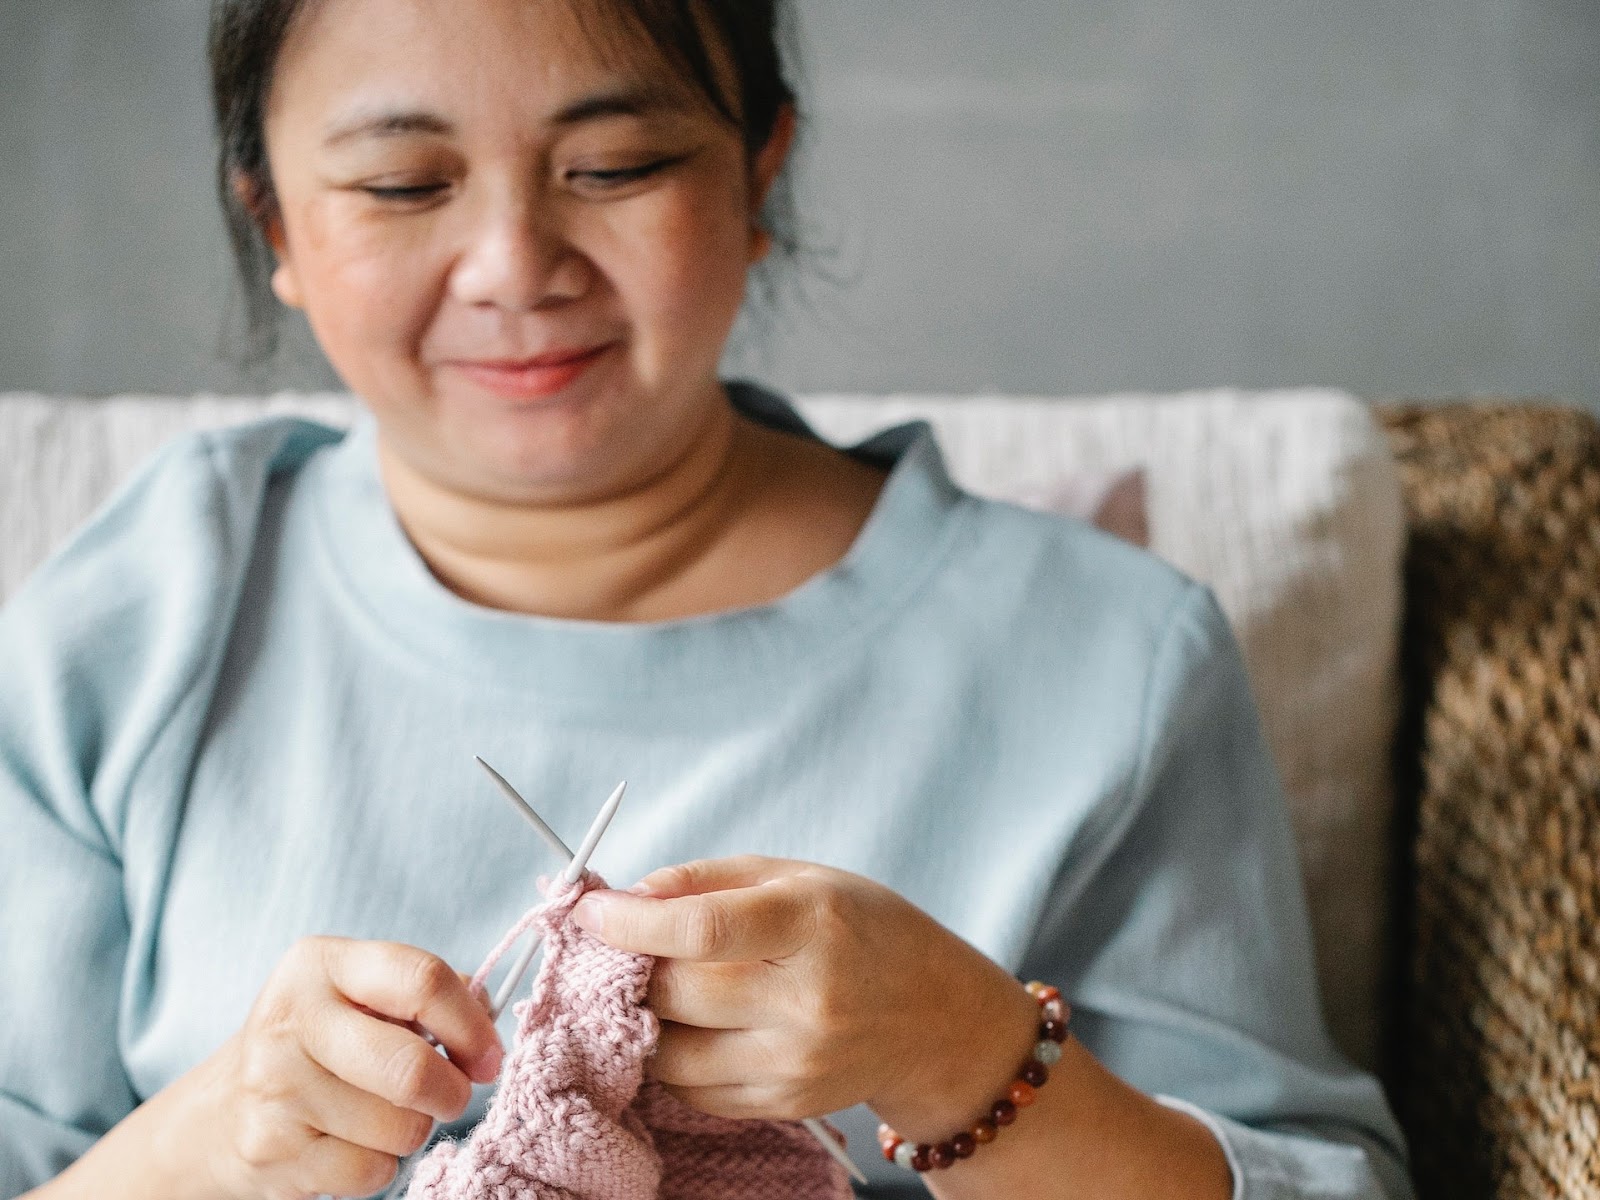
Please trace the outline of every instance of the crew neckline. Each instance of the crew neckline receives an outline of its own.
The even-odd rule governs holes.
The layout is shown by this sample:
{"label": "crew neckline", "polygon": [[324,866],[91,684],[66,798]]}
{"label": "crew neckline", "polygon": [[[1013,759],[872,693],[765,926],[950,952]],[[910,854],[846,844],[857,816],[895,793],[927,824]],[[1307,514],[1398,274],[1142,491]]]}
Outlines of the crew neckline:
{"label": "crew neckline", "polygon": [[[413,658],[422,658],[450,675],[563,704],[610,706],[625,690],[627,703],[648,697],[705,700],[713,693],[753,687],[770,692],[774,671],[837,651],[854,639],[867,636],[924,582],[946,555],[960,525],[965,495],[951,480],[930,426],[922,420],[894,426],[842,451],[890,469],[871,513],[842,559],[772,602],[657,622],[611,622],[532,615],[483,606],[459,597],[437,580],[403,530],[382,482],[377,460],[375,419],[363,408],[344,439],[306,464],[316,497],[317,523],[330,570],[373,627]],[[823,441],[787,400],[754,384],[730,382],[726,392],[737,410],[771,428]]]}

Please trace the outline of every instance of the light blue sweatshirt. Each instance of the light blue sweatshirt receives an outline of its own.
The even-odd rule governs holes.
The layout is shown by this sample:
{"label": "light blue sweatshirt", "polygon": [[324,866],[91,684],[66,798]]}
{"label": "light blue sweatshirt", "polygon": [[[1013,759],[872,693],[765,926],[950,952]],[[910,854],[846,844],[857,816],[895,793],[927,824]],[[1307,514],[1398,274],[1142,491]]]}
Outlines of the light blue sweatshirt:
{"label": "light blue sweatshirt", "polygon": [[[827,863],[883,881],[1021,977],[1056,982],[1074,1006],[1074,1032],[1117,1075],[1202,1118],[1225,1145],[1241,1199],[1408,1197],[1402,1140],[1376,1082],[1338,1057],[1321,1019],[1295,845],[1236,646],[1211,594],[1158,561],[1082,524],[975,498],[954,487],[925,425],[896,428],[852,451],[894,469],[869,521],[843,562],[771,605],[664,624],[618,625],[530,617],[475,607],[442,588],[404,537],[377,476],[373,423],[363,416],[351,433],[279,418],[172,442],[0,611],[0,1193],[9,1198],[57,1174],[141,1101],[195,1066],[238,1028],[272,968],[296,938],[315,933],[408,942],[470,971],[531,902],[551,857],[474,768],[475,753],[501,769],[570,841],[624,776],[629,798],[592,865],[618,886],[670,862],[751,852]],[[879,1157],[868,1112],[841,1118],[877,1196],[920,1195],[921,1184]],[[802,428],[782,400],[735,384],[735,403],[776,427]],[[457,1135],[482,1113],[490,1091],[481,1087]]]}

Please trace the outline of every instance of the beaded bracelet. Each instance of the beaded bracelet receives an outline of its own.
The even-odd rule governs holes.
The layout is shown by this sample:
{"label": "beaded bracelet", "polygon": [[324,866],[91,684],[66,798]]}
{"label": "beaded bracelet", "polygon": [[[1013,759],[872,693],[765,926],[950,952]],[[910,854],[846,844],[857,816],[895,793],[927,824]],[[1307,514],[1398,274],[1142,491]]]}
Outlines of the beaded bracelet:
{"label": "beaded bracelet", "polygon": [[955,1161],[973,1156],[978,1146],[994,1141],[1000,1129],[1016,1121],[1018,1110],[1034,1103],[1036,1090],[1049,1079],[1049,1067],[1060,1061],[1071,1011],[1055,987],[1034,981],[1025,986],[1039,1004],[1041,1016],[1037,1042],[1015,1080],[991,1106],[987,1117],[977,1121],[972,1127],[938,1143],[911,1143],[900,1137],[886,1124],[879,1125],[878,1136],[885,1159],[904,1168],[918,1172],[949,1168]]}

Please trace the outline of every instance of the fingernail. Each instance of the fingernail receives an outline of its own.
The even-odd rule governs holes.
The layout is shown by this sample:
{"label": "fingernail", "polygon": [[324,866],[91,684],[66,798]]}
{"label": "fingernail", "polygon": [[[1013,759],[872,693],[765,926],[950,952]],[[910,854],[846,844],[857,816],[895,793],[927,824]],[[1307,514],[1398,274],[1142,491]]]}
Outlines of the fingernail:
{"label": "fingernail", "polygon": [[629,894],[641,896],[649,896],[653,895],[653,888],[642,880],[626,889]]}
{"label": "fingernail", "polygon": [[573,909],[572,920],[581,928],[597,936],[601,934],[604,923],[604,902],[592,893],[583,897]]}
{"label": "fingernail", "polygon": [[486,1076],[489,1081],[497,1078],[504,1059],[504,1052],[502,1046],[496,1045],[480,1058],[477,1067],[477,1074]]}

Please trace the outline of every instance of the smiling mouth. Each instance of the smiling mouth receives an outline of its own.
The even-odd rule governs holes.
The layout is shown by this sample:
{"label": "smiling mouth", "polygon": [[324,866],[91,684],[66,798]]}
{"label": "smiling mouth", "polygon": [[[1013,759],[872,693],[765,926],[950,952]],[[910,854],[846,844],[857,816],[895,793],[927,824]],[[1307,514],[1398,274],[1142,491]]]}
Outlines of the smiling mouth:
{"label": "smiling mouth", "polygon": [[555,396],[572,384],[613,347],[614,342],[580,350],[561,350],[522,360],[456,360],[449,364],[487,391],[509,399],[534,400]]}

